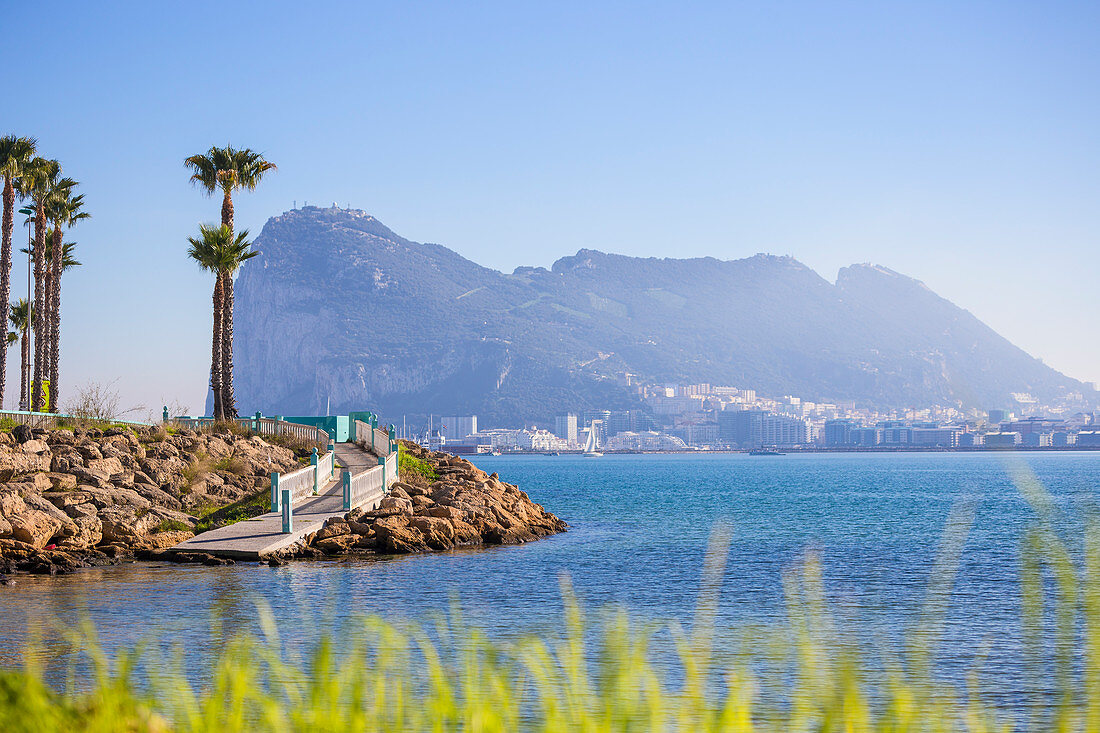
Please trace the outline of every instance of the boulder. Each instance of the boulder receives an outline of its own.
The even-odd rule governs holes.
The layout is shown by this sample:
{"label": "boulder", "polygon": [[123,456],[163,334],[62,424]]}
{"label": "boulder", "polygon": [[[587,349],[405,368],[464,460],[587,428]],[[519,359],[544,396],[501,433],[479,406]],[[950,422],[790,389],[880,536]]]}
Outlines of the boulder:
{"label": "boulder", "polygon": [[118,457],[113,456],[105,458],[87,460],[84,467],[89,471],[95,472],[109,477],[123,472],[124,467]]}
{"label": "boulder", "polygon": [[427,510],[427,515],[440,518],[450,521],[463,520],[465,516],[465,512],[461,510],[451,506],[436,505],[431,507]]}
{"label": "boulder", "polygon": [[390,495],[381,499],[379,509],[384,512],[391,512],[405,514],[412,514],[412,502],[406,497],[402,497]]}
{"label": "boulder", "polygon": [[454,528],[447,520],[435,517],[425,516],[418,516],[409,519],[409,526],[418,529],[423,536],[425,544],[429,547],[436,550],[442,550],[453,546]]}
{"label": "boulder", "polygon": [[62,523],[49,514],[33,509],[29,509],[20,514],[7,519],[12,527],[11,534],[14,539],[40,549],[46,546],[62,528]]}
{"label": "boulder", "polygon": [[76,488],[77,484],[76,477],[67,473],[60,473],[50,472],[52,473],[41,474],[49,480],[53,490],[68,491]]}
{"label": "boulder", "polygon": [[[98,545],[102,540],[102,522],[95,513],[88,515],[79,515],[72,518],[73,531],[63,538],[59,544],[62,548],[79,549],[86,549]],[[81,505],[87,507],[92,505]]]}
{"label": "boulder", "polygon": [[425,547],[423,536],[419,531],[409,527],[407,523],[408,519],[400,515],[378,519],[372,526],[378,538],[377,545],[379,550],[396,553],[407,553],[420,551]]}
{"label": "boulder", "polygon": [[15,475],[33,473],[50,470],[51,456],[48,452],[36,453],[28,453],[19,449],[13,450],[5,446],[0,446],[0,480],[6,481]]}
{"label": "boulder", "polygon": [[[355,545],[359,537],[349,533],[345,533],[340,535],[326,537],[315,540],[314,545],[316,548],[330,555],[340,554],[346,552]],[[347,525],[343,525],[346,529]]]}
{"label": "boulder", "polygon": [[32,439],[32,432],[28,425],[19,424],[14,427],[11,432],[11,436],[17,443],[22,444]]}
{"label": "boulder", "polygon": [[351,534],[351,530],[349,526],[346,522],[341,522],[337,523],[331,523],[316,533],[315,540],[317,542],[324,540]]}
{"label": "boulder", "polygon": [[192,531],[178,530],[172,530],[174,531],[154,532],[142,538],[135,544],[135,548],[143,550],[162,550],[173,547],[195,536]]}

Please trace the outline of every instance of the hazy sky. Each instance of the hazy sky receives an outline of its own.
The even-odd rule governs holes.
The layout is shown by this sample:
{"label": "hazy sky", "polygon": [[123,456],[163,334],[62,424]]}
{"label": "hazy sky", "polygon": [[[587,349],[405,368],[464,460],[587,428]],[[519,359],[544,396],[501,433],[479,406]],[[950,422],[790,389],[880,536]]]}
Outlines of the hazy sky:
{"label": "hazy sky", "polygon": [[[211,280],[185,259],[185,238],[218,216],[219,204],[189,186],[182,159],[215,143],[262,149],[280,168],[257,192],[237,196],[237,223],[258,232],[265,219],[303,202],[361,207],[410,240],[439,242],[486,266],[547,265],[583,247],[635,255],[739,258],[761,252],[793,255],[833,281],[840,266],[871,260],[920,279],[1038,357],[1078,378],[1100,381],[1100,340],[1096,336],[1100,246],[1100,3],[499,3],[18,3],[0,0],[1,133],[29,134],[81,184],[94,218],[71,232],[85,266],[65,277],[62,404],[82,382],[116,380],[125,402],[153,407],[174,399],[201,411],[208,366]],[[9,407],[16,397],[18,356],[9,362]],[[25,270],[17,263],[13,298],[24,295]]]}

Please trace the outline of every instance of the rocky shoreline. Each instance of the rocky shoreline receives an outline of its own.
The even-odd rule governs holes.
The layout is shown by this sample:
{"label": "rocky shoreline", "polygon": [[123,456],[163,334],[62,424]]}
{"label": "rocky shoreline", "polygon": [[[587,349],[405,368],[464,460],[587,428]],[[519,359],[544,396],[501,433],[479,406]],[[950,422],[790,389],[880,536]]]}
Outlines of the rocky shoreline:
{"label": "rocky shoreline", "polygon": [[458,547],[523,543],[565,531],[566,523],[533,501],[515,485],[503,482],[496,473],[487,473],[461,457],[429,451],[410,441],[401,441],[401,449],[406,458],[401,469],[401,481],[395,484],[376,510],[355,509],[344,516],[328,520],[324,528],[270,559],[275,563],[291,558],[332,556],[359,552],[367,554],[399,554],[446,550]]}
{"label": "rocky shoreline", "polygon": [[[55,574],[138,559],[229,564],[231,559],[171,552],[170,548],[195,534],[268,511],[269,472],[290,470],[308,459],[310,446],[224,429],[211,433],[148,427],[114,426],[106,428],[36,429],[17,426],[9,432],[0,430],[0,584],[8,584],[13,573]],[[323,529],[269,560],[275,565],[291,559],[352,554],[395,554],[444,550],[462,546],[521,543],[566,530],[565,523],[530,500],[524,492],[458,457],[429,452],[412,443],[402,441],[402,479],[375,511],[356,510],[329,521]]]}

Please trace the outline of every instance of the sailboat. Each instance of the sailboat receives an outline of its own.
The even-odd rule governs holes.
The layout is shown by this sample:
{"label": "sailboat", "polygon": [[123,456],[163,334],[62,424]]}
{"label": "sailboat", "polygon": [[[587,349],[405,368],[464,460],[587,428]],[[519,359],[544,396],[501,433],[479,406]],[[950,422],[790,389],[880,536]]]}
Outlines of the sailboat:
{"label": "sailboat", "polygon": [[603,457],[602,453],[597,451],[596,436],[596,431],[594,428],[590,428],[582,456],[589,457]]}

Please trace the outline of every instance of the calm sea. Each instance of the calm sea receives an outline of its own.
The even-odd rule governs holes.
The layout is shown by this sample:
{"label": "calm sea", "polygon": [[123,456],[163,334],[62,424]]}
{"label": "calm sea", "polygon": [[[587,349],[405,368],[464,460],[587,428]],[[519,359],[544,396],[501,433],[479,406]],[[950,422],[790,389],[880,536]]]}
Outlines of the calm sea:
{"label": "calm sea", "polygon": [[571,525],[569,533],[526,545],[374,560],[300,562],[276,569],[249,563],[223,568],[138,563],[61,577],[18,577],[16,586],[0,590],[0,667],[14,664],[29,633],[41,636],[47,648],[61,649],[56,630],[90,618],[106,647],[128,647],[151,635],[178,642],[200,658],[210,647],[210,622],[215,614],[230,626],[253,624],[257,602],[269,603],[281,622],[283,638],[305,644],[357,614],[371,611],[393,619],[429,622],[456,599],[468,620],[500,638],[557,628],[561,612],[560,577],[565,574],[588,609],[616,603],[641,618],[692,620],[708,538],[716,524],[727,522],[733,533],[723,578],[718,623],[731,626],[784,620],[782,573],[800,566],[809,551],[821,557],[828,596],[862,631],[888,639],[907,629],[924,598],[930,572],[952,507],[973,506],[974,518],[953,590],[944,647],[948,662],[963,665],[982,649],[992,662],[1017,658],[1019,539],[1036,517],[1013,481],[1031,471],[1055,498],[1056,529],[1079,548],[1084,507],[1094,505],[1100,483],[1100,453],[959,454],[908,453],[904,454],[816,454],[763,457],[743,456],[478,457],[476,463],[516,484]]}

